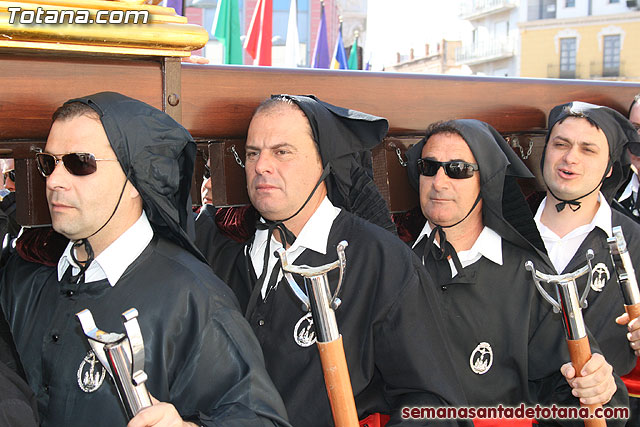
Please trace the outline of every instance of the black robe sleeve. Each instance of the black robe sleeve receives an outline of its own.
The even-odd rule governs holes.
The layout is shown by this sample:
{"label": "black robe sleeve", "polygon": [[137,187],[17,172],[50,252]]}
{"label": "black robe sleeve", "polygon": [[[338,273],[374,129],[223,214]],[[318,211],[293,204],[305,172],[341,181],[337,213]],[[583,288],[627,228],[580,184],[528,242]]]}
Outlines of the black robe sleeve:
{"label": "black robe sleeve", "polygon": [[14,256],[3,271],[0,280],[0,301],[5,311],[31,386],[36,394],[43,426],[74,425],[126,425],[126,419],[114,386],[108,377],[94,391],[88,392],[80,388],[82,365],[91,349],[74,314],[86,308],[91,311],[98,327],[109,332],[124,332],[120,313],[132,307],[136,307],[145,347],[145,371],[148,375],[147,388],[159,401],[172,403],[183,418],[207,426],[259,426],[288,425],[284,405],[265,369],[260,348],[248,324],[239,311],[234,295],[211,271],[209,267],[188,252],[167,240],[155,238],[112,288],[106,280],[82,284],[72,289],[70,283],[58,282],[55,268],[29,263]]}

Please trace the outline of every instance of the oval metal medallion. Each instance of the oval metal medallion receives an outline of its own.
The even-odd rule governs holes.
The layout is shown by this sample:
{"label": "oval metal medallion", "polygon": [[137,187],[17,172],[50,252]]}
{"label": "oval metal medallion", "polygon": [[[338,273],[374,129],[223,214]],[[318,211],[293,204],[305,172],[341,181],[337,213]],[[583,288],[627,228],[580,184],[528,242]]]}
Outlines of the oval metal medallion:
{"label": "oval metal medallion", "polygon": [[607,266],[603,263],[599,263],[594,266],[593,272],[593,277],[591,285],[591,289],[597,292],[601,292],[608,281],[610,277],[610,274]]}
{"label": "oval metal medallion", "polygon": [[302,347],[308,347],[312,345],[316,342],[316,336],[315,331],[313,325],[313,321],[312,314],[309,312],[302,317],[296,324],[294,328],[294,339],[297,344]]}
{"label": "oval metal medallion", "polygon": [[104,367],[99,361],[92,350],[90,350],[81,363],[77,372],[77,378],[78,384],[81,390],[87,393],[92,393],[99,389],[103,382],[105,377],[106,371]]}
{"label": "oval metal medallion", "polygon": [[469,360],[470,366],[473,372],[480,375],[485,374],[491,368],[493,361],[493,352],[491,346],[488,342],[480,342],[471,354]]}

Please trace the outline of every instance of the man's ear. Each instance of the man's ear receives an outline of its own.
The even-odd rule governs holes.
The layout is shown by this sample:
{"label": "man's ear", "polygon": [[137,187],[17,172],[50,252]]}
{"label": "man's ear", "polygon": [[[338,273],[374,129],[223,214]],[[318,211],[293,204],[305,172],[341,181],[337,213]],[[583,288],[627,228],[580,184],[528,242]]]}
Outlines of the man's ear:
{"label": "man's ear", "polygon": [[141,197],[138,191],[133,184],[129,181],[127,183],[128,189],[128,193],[130,198],[133,199]]}
{"label": "man's ear", "polygon": [[605,178],[607,178],[611,177],[613,169],[613,166],[610,162],[608,166],[608,171]]}

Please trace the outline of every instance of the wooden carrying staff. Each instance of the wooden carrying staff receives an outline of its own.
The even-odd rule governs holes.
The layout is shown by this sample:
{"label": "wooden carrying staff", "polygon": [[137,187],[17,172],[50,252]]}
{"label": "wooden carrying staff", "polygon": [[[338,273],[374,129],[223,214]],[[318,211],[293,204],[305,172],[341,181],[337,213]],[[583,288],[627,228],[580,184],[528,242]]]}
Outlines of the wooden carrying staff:
{"label": "wooden carrying staff", "polygon": [[[341,302],[338,297],[342,284],[346,260],[344,251],[348,243],[342,240],[337,247],[338,260],[330,264],[317,267],[299,266],[288,264],[285,250],[281,247],[278,252],[286,280],[296,296],[301,302],[304,311],[311,311],[317,339],[317,343],[324,375],[325,383],[336,427],[357,427],[359,423],[341,335],[338,330],[335,312]],[[327,273],[337,267],[341,270],[335,294],[332,296],[327,278]],[[291,275],[291,273],[303,276],[308,290],[308,296],[299,287]]]}
{"label": "wooden carrying staff", "polygon": [[618,282],[620,286],[623,295],[625,310],[629,316],[629,321],[634,319],[640,317],[640,293],[634,268],[621,227],[617,226],[612,229],[613,236],[607,239]]}
{"label": "wooden carrying staff", "polygon": [[[594,256],[593,251],[589,250],[587,254],[587,265],[574,272],[560,275],[550,275],[542,273],[536,270],[532,261],[525,262],[525,268],[532,273],[533,280],[539,292],[553,307],[556,313],[561,312],[565,331],[568,348],[572,364],[576,372],[576,376],[581,376],[581,371],[592,355],[581,308],[586,308],[586,300],[593,277],[591,262]],[[585,418],[584,422],[586,427],[606,427],[606,421],[602,418]],[[588,273],[589,277],[583,295],[579,297],[576,283],[576,279]],[[556,300],[547,293],[540,283],[542,281],[555,284],[558,300]],[[600,404],[582,405],[589,408],[589,412],[592,417],[597,408],[602,408]]]}
{"label": "wooden carrying staff", "polygon": [[83,310],[76,315],[91,346],[96,356],[114,380],[120,399],[128,418],[132,418],[144,408],[152,405],[145,383],[148,377],[144,371],[144,345],[140,328],[137,320],[138,312],[134,307],[122,313],[126,333],[122,334],[105,332],[97,328],[91,312],[87,309]]}

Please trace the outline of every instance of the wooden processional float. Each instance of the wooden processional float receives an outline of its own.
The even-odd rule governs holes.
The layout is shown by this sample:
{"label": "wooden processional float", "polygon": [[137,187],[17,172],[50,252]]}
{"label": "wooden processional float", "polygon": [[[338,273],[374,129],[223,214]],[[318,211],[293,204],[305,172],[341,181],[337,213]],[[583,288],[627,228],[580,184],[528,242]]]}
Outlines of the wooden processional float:
{"label": "wooden processional float", "polygon": [[[162,109],[185,126],[198,142],[199,150],[192,188],[192,200],[197,203],[204,164],[203,153],[208,150],[211,163],[214,204],[218,206],[248,205],[244,172],[241,166],[244,156],[244,140],[252,112],[261,101],[275,93],[312,94],[325,101],[387,118],[391,126],[386,139],[373,153],[374,179],[392,212],[406,212],[418,206],[417,194],[408,185],[403,154],[409,146],[419,140],[427,125],[438,120],[468,118],[486,121],[502,133],[536,176],[540,177],[539,163],[544,141],[547,114],[554,105],[576,100],[609,106],[625,114],[632,99],[640,90],[639,83],[390,73],[239,66],[220,66],[185,63],[181,61],[208,41],[209,35],[202,27],[188,24],[186,18],[176,15],[173,9],[151,4],[98,0],[42,0],[19,2],[0,0],[0,74],[3,88],[0,97],[0,157],[16,159],[17,219],[22,226],[31,227],[50,224],[42,178],[35,165],[34,150],[44,147],[53,111],[67,100],[102,91],[116,91]],[[149,22],[144,24],[95,25],[91,24],[10,24],[10,7],[25,10],[88,10],[91,17],[101,10],[148,11]],[[525,193],[543,188],[540,179],[535,183],[522,183]],[[125,337],[118,337],[117,344],[125,342]],[[335,293],[329,302],[335,303]]]}

